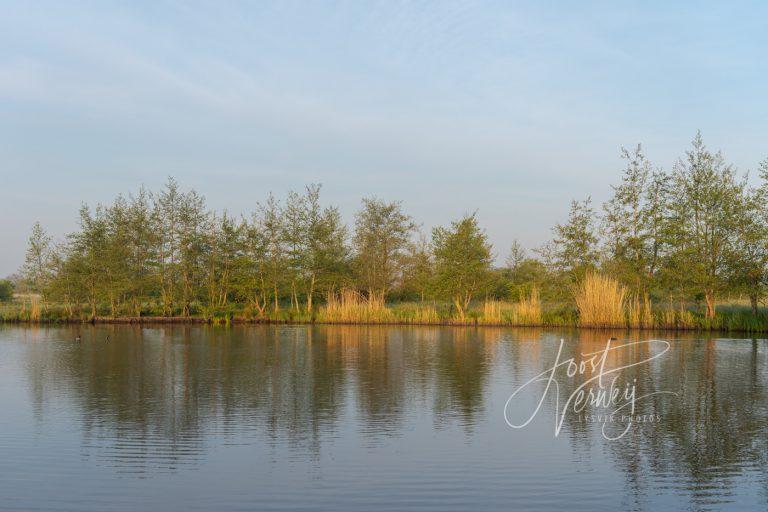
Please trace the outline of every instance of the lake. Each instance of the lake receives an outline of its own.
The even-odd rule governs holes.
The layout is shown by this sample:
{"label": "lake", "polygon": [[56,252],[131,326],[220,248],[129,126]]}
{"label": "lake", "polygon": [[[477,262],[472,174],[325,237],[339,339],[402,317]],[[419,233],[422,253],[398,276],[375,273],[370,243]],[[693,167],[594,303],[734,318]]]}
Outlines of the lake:
{"label": "lake", "polygon": [[[233,510],[423,511],[484,510],[768,510],[768,341],[761,339],[731,339],[712,335],[539,329],[372,326],[75,326],[57,327],[0,325],[0,510],[114,511]],[[607,389],[612,402],[606,407],[579,391]]]}

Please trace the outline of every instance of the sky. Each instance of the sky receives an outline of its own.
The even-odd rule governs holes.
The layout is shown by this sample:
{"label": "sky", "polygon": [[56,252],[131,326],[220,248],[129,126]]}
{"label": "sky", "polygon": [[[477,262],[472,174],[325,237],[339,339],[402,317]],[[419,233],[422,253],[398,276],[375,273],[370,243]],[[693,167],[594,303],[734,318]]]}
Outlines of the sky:
{"label": "sky", "polygon": [[531,250],[549,239],[552,225],[565,219],[571,199],[592,198],[599,208],[621,176],[620,148],[642,143],[651,161],[669,169],[687,148],[697,131],[743,173],[754,169],[768,154],[768,65],[768,4],[728,2],[426,2],[290,2],[8,2],[0,0],[0,277],[16,271],[23,262],[27,235],[37,220],[58,240],[76,228],[79,205],[111,201],[117,194],[135,191],[142,185],[157,191],[169,176],[205,195],[209,207],[237,214],[249,212],[272,191],[279,197],[312,183],[322,183],[323,202],[338,206],[349,223],[364,196],[402,201],[404,210],[418,221],[425,232],[475,210],[502,260],[514,238]]}

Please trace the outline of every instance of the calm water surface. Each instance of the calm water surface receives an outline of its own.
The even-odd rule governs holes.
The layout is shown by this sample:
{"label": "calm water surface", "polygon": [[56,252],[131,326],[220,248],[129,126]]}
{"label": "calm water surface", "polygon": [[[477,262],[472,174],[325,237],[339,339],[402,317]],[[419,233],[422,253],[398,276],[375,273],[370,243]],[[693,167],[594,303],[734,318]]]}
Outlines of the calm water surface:
{"label": "calm water surface", "polygon": [[[191,510],[326,510],[330,511],[401,510],[768,510],[768,343],[764,340],[661,336],[672,346],[656,359],[618,371],[617,386],[633,385],[638,395],[652,395],[637,402],[635,414],[649,420],[633,423],[626,435],[615,441],[605,439],[600,409],[591,406],[565,415],[559,436],[555,436],[556,413],[592,372],[558,375],[529,426],[511,429],[505,421],[505,402],[519,387],[554,364],[563,338],[560,360],[602,350],[612,334],[619,344],[648,339],[648,334],[482,328],[253,326],[228,329],[196,326],[152,327],[107,326],[50,328],[0,326],[0,509],[76,511]],[[547,387],[544,379],[525,388],[506,410],[513,423],[530,416]],[[636,345],[609,353],[606,366],[619,369],[661,353],[656,345]],[[608,424],[608,435],[619,431]]]}

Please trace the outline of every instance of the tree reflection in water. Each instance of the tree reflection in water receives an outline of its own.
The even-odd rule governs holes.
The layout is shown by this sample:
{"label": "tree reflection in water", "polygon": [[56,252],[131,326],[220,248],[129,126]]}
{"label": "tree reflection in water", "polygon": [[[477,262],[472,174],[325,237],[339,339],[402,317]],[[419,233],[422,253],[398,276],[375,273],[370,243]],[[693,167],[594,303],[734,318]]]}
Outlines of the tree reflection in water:
{"label": "tree reflection in water", "polygon": [[[490,397],[508,391],[553,364],[560,337],[565,339],[563,358],[600,350],[611,335],[622,343],[650,338],[650,333],[617,331],[377,326],[256,326],[222,328],[202,326],[160,326],[32,327],[16,330],[25,345],[25,373],[37,421],[46,422],[54,404],[65,398],[79,413],[85,451],[123,471],[176,471],[203,458],[214,437],[223,443],[256,441],[256,437],[292,446],[303,456],[318,459],[325,439],[343,436],[351,419],[361,435],[373,443],[402,435],[414,417],[428,417],[436,431],[456,426],[471,438],[480,424],[503,422]],[[746,473],[759,480],[760,492],[768,496],[768,353],[765,340],[698,339],[695,335],[654,333],[655,337],[672,341],[670,352],[656,362],[623,370],[622,379],[636,380],[638,396],[665,389],[680,393],[675,399],[660,394],[638,404],[637,414],[658,415],[663,420],[652,425],[638,425],[619,441],[607,442],[599,434],[600,424],[581,421],[574,415],[567,415],[561,436],[567,437],[574,460],[587,462],[596,447],[604,451],[624,476],[627,507],[640,508],[650,490],[686,493],[694,505],[711,505],[728,498],[731,489]],[[607,362],[613,368],[647,356],[648,345],[638,345],[629,350],[611,352]],[[591,376],[589,372],[561,381],[561,397],[569,394]],[[550,395],[545,402],[551,415],[554,400]],[[82,343],[72,342],[80,332]]]}

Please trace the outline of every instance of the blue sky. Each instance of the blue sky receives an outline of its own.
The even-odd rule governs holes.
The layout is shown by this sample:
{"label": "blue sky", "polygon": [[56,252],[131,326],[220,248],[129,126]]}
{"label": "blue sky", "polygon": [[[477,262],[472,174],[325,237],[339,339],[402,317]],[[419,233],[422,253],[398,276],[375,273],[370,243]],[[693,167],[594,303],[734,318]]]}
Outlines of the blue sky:
{"label": "blue sky", "polygon": [[0,2],[0,276],[15,271],[22,262],[28,229],[38,219],[58,238],[75,228],[79,204],[110,201],[117,193],[134,191],[142,184],[157,189],[169,174],[205,195],[211,207],[237,213],[249,211],[272,190],[279,196],[312,182],[322,182],[325,201],[339,205],[349,221],[364,195],[403,200],[405,209],[428,229],[475,210],[502,258],[514,237],[533,248],[548,239],[550,227],[565,216],[570,199],[591,195],[598,204],[608,196],[622,166],[618,148],[642,142],[654,163],[669,168],[700,128],[709,146],[720,149],[742,171],[753,169],[768,155],[767,99],[768,6],[758,3],[644,2],[640,3],[386,2],[130,2]]}

